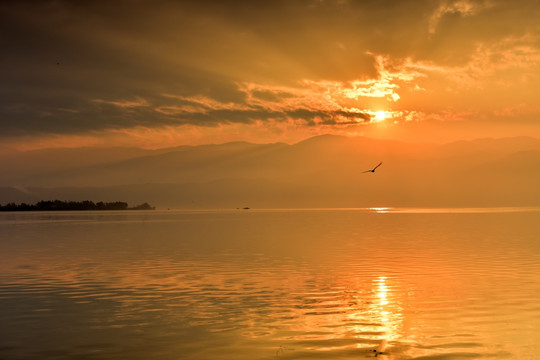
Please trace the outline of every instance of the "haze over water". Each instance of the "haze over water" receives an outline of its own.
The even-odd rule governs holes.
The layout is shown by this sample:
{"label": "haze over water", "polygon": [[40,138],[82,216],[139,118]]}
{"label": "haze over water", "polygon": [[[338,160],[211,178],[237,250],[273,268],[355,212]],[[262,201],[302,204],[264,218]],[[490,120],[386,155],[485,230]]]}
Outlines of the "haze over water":
{"label": "haze over water", "polygon": [[0,213],[0,359],[355,359],[374,356],[374,348],[384,352],[377,356],[384,359],[535,359],[540,352],[540,306],[537,299],[540,292],[540,211],[534,208],[437,210],[367,209],[106,212]]}

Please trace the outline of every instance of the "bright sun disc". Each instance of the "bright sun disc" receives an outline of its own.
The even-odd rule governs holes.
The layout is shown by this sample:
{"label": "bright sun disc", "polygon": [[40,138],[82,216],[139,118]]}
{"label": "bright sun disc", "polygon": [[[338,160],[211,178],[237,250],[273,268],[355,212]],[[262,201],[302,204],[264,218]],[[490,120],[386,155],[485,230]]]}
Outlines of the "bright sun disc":
{"label": "bright sun disc", "polygon": [[386,115],[384,111],[380,111],[376,113],[376,120],[381,121],[385,119],[386,117]]}

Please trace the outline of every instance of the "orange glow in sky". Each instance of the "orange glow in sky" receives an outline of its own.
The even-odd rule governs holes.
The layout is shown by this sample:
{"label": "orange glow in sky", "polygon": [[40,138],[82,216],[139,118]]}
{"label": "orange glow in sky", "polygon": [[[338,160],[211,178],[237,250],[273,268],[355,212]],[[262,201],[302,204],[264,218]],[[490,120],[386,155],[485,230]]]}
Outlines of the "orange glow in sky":
{"label": "orange glow in sky", "polygon": [[402,2],[310,1],[244,2],[172,2],[162,0],[133,4],[122,1],[106,6],[101,3],[41,2],[3,2],[0,11],[6,29],[19,29],[3,42],[2,90],[4,95],[0,101],[0,146],[19,149],[91,146],[132,146],[152,148],[242,140],[259,143],[282,141],[292,143],[319,134],[362,135],[375,138],[443,142],[484,137],[540,136],[538,98],[540,69],[539,28],[540,6],[533,0],[515,2],[462,0],[407,3]]}

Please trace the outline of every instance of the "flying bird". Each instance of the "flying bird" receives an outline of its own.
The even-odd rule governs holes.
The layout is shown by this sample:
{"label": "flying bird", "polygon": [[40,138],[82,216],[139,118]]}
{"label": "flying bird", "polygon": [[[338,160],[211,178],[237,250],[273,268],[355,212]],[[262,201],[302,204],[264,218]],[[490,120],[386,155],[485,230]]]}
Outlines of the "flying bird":
{"label": "flying bird", "polygon": [[374,173],[377,168],[382,165],[382,162],[380,163],[372,169],[365,171],[363,171],[363,173],[367,173],[369,172]]}

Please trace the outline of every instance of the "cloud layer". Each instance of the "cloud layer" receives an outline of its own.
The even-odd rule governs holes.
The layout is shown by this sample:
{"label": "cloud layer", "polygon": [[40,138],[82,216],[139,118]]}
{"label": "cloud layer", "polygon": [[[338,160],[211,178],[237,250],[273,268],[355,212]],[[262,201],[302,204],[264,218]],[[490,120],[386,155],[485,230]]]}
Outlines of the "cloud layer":
{"label": "cloud layer", "polygon": [[250,133],[255,127],[304,132],[364,132],[376,124],[374,113],[386,112],[386,122],[397,127],[416,122],[470,121],[478,136],[490,121],[505,122],[515,133],[536,131],[539,136],[537,96],[539,91],[540,31],[540,6],[536,0],[498,1],[351,1],[345,0],[255,1],[118,1],[110,2],[64,1],[5,1],[0,4],[2,59],[0,113],[0,142],[13,144],[22,139],[97,136],[108,134],[157,134],[166,130],[189,134],[195,127],[201,133],[218,127],[235,129],[247,139],[256,141],[262,130]]}

